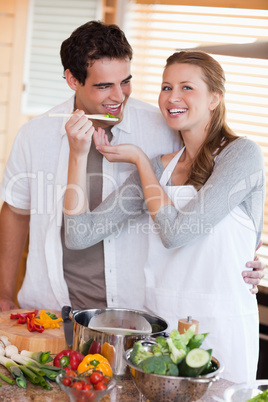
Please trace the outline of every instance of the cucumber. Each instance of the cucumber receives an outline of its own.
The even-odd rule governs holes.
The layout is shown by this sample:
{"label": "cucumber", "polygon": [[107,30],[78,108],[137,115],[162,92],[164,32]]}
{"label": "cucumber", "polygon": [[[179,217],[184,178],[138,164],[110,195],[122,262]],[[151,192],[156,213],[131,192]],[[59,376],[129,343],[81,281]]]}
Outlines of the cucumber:
{"label": "cucumber", "polygon": [[207,365],[211,359],[211,357],[210,353],[206,350],[198,348],[197,348],[190,350],[183,361],[179,364],[179,374],[180,376],[191,377],[195,377],[199,375],[204,369]]}
{"label": "cucumber", "polygon": [[210,357],[209,361],[200,374],[203,375],[209,374],[210,373],[216,370],[217,369],[217,365],[214,365],[211,359],[212,353],[212,349],[209,349],[207,350],[210,356]]}
{"label": "cucumber", "polygon": [[190,340],[187,346],[188,346],[190,350],[195,348],[199,348],[208,334],[209,333],[205,333],[201,334],[195,334]]}

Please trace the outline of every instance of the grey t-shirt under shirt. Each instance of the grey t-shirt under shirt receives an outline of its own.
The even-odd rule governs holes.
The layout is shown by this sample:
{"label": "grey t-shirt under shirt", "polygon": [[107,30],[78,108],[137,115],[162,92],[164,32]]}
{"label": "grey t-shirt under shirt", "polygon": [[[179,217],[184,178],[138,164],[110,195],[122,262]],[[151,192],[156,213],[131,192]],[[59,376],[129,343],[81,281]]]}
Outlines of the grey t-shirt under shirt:
{"label": "grey t-shirt under shirt", "polygon": [[[61,233],[63,252],[63,259],[64,275],[69,291],[69,295],[73,309],[98,308],[107,307],[106,296],[106,291],[104,269],[104,258],[103,241],[82,250],[71,250],[66,247],[64,237],[64,224],[63,222]],[[89,201],[90,209],[93,210],[102,202],[102,163],[103,157],[96,149],[93,140],[88,157],[87,170],[87,187],[90,193]],[[105,131],[110,141],[112,136],[111,129],[106,127]]]}

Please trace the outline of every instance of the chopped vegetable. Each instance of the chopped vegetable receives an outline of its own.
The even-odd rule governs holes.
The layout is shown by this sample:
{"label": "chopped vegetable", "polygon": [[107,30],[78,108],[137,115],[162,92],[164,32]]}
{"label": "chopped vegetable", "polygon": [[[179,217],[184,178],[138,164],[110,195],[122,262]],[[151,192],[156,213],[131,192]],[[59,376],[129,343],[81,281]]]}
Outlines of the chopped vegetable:
{"label": "chopped vegetable", "polygon": [[[146,373],[152,373],[162,375],[171,375],[178,376],[179,371],[177,365],[173,363],[171,359],[168,355],[165,355],[157,356],[154,355],[142,361],[139,365],[140,368]],[[172,372],[172,374],[169,373]]]}
{"label": "chopped vegetable", "polygon": [[202,344],[204,340],[208,334],[209,333],[204,333],[202,334],[197,334],[193,335],[193,336],[190,340],[187,346],[189,347],[189,349],[199,348]]}
{"label": "chopped vegetable", "polygon": [[114,114],[107,113],[103,116],[106,117],[114,118],[119,119],[121,118],[113,115]]}
{"label": "chopped vegetable", "polygon": [[137,341],[133,346],[132,352],[131,352],[130,356],[130,360],[133,364],[138,365],[139,365],[140,362],[147,358],[152,356],[152,352],[146,350],[143,346],[141,342],[142,341]]}
{"label": "chopped vegetable", "polygon": [[[36,316],[38,312],[38,310],[34,310],[33,312],[20,313],[12,314],[10,315],[10,319],[15,319],[20,320],[22,321],[18,323],[25,323],[27,317],[31,319],[32,318]],[[25,321],[22,320],[26,319],[25,320]]]}
{"label": "chopped vegetable", "polygon": [[62,350],[54,359],[54,366],[64,368],[62,369],[66,370],[70,368],[73,370],[77,370],[78,367],[80,363],[81,363],[85,356],[82,354],[78,352],[71,350]]}
{"label": "chopped vegetable", "polygon": [[34,323],[38,325],[42,326],[46,329],[50,328],[54,329],[55,328],[60,328],[59,322],[63,321],[62,320],[62,318],[57,318],[55,314],[54,313],[54,317],[52,319],[51,313],[46,313],[44,309],[40,311],[40,318],[35,317],[34,319]]}
{"label": "chopped vegetable", "polygon": [[100,371],[105,375],[112,377],[113,375],[112,369],[107,359],[101,355],[99,354],[88,354],[88,355],[84,357],[82,361],[79,365],[77,369],[78,374],[91,370],[91,371],[95,370],[99,370]]}
{"label": "chopped vegetable", "polygon": [[165,337],[163,336],[158,336],[155,340],[157,343],[157,345],[152,345],[151,350],[151,351],[155,356],[159,356],[165,354],[169,354],[169,348]]}
{"label": "chopped vegetable", "polygon": [[14,345],[8,345],[5,349],[5,355],[8,359],[9,358],[13,355],[12,354],[18,353],[18,348]]}
{"label": "chopped vegetable", "polygon": [[268,402],[268,387],[266,390],[254,397],[248,400],[247,402]]}
{"label": "chopped vegetable", "polygon": [[45,389],[51,389],[50,384],[45,380],[45,376],[51,380],[55,381],[57,375],[65,371],[57,367],[52,366],[39,363],[36,361],[26,356],[21,355],[16,353],[16,355],[12,355],[12,359],[17,363],[19,363],[18,367],[19,367],[24,374],[28,380],[34,384],[39,384]]}
{"label": "chopped vegetable", "polygon": [[41,333],[43,332],[45,328],[43,326],[35,324],[34,319],[35,318],[31,318],[27,317],[27,329],[31,332],[37,331],[37,332]]}
{"label": "chopped vegetable", "polygon": [[185,359],[183,360],[179,366],[179,369],[180,375],[188,377],[195,377],[201,374],[201,373],[207,365],[211,359],[211,356],[209,352],[203,349],[198,348],[190,350]]}
{"label": "chopped vegetable", "polygon": [[199,375],[206,375],[218,369],[218,364],[211,360],[212,354],[212,349],[204,350],[199,348],[208,334],[208,333],[196,335],[195,332],[195,325],[192,325],[185,333],[180,334],[178,330],[171,331],[169,337],[159,336],[155,339],[156,343],[150,346],[150,350],[144,347],[142,341],[138,341],[134,344],[129,357],[130,362],[143,370],[144,372],[172,376],[184,376],[195,377]]}
{"label": "chopped vegetable", "polygon": [[21,370],[19,369],[14,361],[3,356],[0,356],[0,364],[1,364],[7,368],[8,370],[12,375],[15,380],[17,385],[22,388],[26,388],[26,380]]}
{"label": "chopped vegetable", "polygon": [[[173,362],[176,364],[180,363],[184,358],[186,355],[186,350],[185,345],[181,345],[181,349],[176,346],[175,345],[172,339],[173,338],[169,338],[168,337],[167,342],[169,348],[170,356]],[[177,344],[178,346],[178,343]]]}
{"label": "chopped vegetable", "polygon": [[27,329],[31,332],[32,332],[36,331],[41,333],[44,331],[44,327],[39,325],[37,325],[34,323],[34,319],[38,313],[38,310],[34,310],[33,312],[20,313],[12,314],[10,315],[10,319],[17,319],[17,323],[19,324],[23,324],[27,323]]}
{"label": "chopped vegetable", "polygon": [[29,357],[39,363],[45,364],[49,362],[53,361],[53,359],[50,355],[50,351],[45,352],[39,351],[41,352],[32,352],[24,350],[22,350],[20,354],[23,356]]}
{"label": "chopped vegetable", "polygon": [[0,378],[6,382],[10,385],[14,385],[15,383],[15,381],[9,378],[0,372]]}
{"label": "chopped vegetable", "polygon": [[1,336],[0,339],[0,344],[4,349],[9,345],[12,343],[10,342],[7,336]]}

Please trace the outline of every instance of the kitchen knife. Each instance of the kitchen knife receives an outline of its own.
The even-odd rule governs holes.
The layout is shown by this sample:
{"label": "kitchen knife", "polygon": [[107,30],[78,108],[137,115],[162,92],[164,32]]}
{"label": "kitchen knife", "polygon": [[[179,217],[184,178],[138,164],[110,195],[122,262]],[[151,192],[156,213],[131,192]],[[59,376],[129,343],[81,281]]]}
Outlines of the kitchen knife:
{"label": "kitchen knife", "polygon": [[61,311],[63,322],[64,331],[66,342],[69,347],[72,347],[73,343],[73,334],[74,322],[69,318],[69,314],[71,310],[71,307],[69,306],[63,306]]}

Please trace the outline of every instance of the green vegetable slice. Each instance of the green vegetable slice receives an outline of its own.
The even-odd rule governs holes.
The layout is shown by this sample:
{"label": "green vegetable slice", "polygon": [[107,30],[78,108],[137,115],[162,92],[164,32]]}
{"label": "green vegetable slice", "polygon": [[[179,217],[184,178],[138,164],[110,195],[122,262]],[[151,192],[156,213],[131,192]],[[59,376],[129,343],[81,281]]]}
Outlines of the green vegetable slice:
{"label": "green vegetable slice", "polygon": [[103,116],[107,117],[119,119],[119,117],[112,115],[114,114],[107,113]]}
{"label": "green vegetable slice", "polygon": [[196,348],[189,351],[184,360],[180,363],[179,368],[179,370],[180,376],[191,377],[195,377],[199,375],[207,365],[209,362],[211,358],[211,356],[209,352],[203,349]]}

